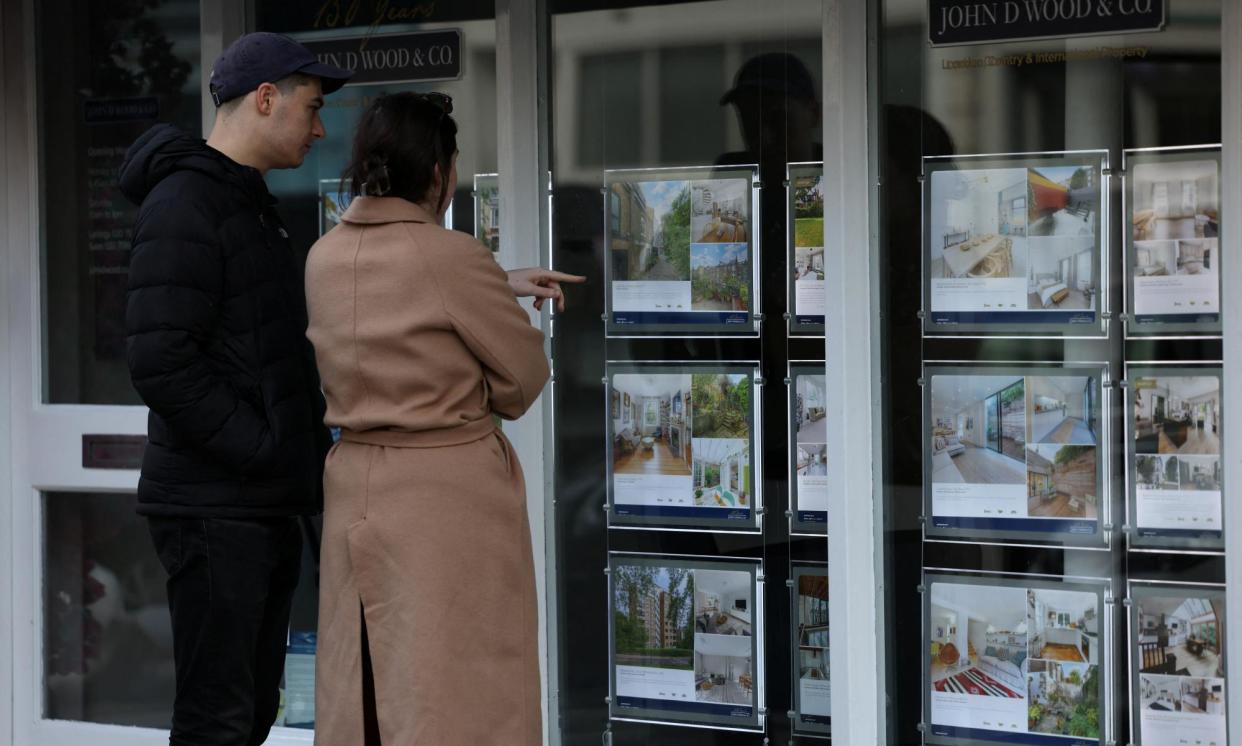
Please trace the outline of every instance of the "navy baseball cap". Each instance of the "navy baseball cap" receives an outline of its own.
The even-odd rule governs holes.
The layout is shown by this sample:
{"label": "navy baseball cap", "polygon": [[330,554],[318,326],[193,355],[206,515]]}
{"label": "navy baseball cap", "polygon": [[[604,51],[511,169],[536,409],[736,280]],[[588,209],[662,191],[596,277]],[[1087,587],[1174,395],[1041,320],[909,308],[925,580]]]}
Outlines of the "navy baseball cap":
{"label": "navy baseball cap", "polygon": [[273,83],[294,73],[319,77],[324,95],[341,88],[354,75],[352,71],[319,62],[313,53],[300,43],[284,35],[267,32],[256,32],[241,36],[224,50],[214,63],[210,76],[209,89],[216,106],[247,94],[266,82]]}
{"label": "navy baseball cap", "polygon": [[746,61],[736,75],[733,87],[722,96],[719,103],[723,105],[734,102],[739,95],[747,91],[760,91],[802,101],[817,101],[818,97],[811,73],[797,57],[789,53],[773,52],[758,55]]}

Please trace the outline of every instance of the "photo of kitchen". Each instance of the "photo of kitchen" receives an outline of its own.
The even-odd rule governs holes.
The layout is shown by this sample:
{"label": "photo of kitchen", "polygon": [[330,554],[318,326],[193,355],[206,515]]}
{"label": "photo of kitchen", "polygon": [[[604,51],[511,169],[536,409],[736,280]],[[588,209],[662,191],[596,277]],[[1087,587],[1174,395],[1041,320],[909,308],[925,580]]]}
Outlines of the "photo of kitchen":
{"label": "photo of kitchen", "polygon": [[1214,597],[1144,596],[1137,600],[1137,641],[1141,673],[1204,678],[1219,678],[1224,676],[1225,647],[1224,642],[1225,608],[1223,599]]}
{"label": "photo of kitchen", "polygon": [[1099,386],[1098,379],[1092,376],[1050,376],[1028,376],[1026,380],[1029,397],[1029,427],[1028,442],[1086,445],[1097,444]]}

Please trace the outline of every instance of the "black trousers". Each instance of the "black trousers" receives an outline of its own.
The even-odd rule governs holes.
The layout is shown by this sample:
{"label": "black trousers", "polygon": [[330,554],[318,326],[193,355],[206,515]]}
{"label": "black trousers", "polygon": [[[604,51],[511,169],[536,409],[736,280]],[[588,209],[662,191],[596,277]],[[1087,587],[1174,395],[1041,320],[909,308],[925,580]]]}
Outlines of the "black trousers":
{"label": "black trousers", "polygon": [[237,519],[148,517],[148,524],[158,555],[168,575],[167,588],[172,622],[176,676],[176,692],[170,740],[170,746],[259,746],[266,739],[278,710],[292,597],[299,575],[303,539],[297,518]]}

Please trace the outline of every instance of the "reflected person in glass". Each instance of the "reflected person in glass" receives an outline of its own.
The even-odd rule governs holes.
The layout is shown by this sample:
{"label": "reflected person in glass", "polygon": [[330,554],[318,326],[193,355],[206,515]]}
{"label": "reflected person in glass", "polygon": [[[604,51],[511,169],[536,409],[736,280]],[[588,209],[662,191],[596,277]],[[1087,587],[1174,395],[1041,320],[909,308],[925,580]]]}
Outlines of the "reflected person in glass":
{"label": "reflected person in glass", "polygon": [[456,182],[456,127],[447,95],[405,92],[378,97],[361,117],[345,177],[352,198],[339,223],[313,246],[306,269],[309,326],[327,401],[327,425],[341,428],[341,439],[327,457],[316,680],[316,744],[520,744],[534,746],[542,741],[534,568],[522,471],[515,452],[493,418],[516,419],[533,406],[550,374],[542,334],[514,298],[519,293],[563,302],[560,283],[584,279],[533,268],[506,275],[485,246],[471,236],[441,227]]}

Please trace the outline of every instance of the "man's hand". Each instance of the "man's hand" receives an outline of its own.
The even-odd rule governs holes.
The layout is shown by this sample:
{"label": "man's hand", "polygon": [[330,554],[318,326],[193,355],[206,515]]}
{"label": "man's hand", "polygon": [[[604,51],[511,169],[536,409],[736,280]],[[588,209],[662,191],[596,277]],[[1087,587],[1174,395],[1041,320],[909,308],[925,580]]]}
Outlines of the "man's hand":
{"label": "man's hand", "polygon": [[558,311],[563,311],[565,307],[564,293],[561,288],[561,283],[585,283],[586,277],[549,270],[537,267],[507,271],[508,281],[516,297],[534,297],[534,308],[541,310],[545,299],[556,299]]}

